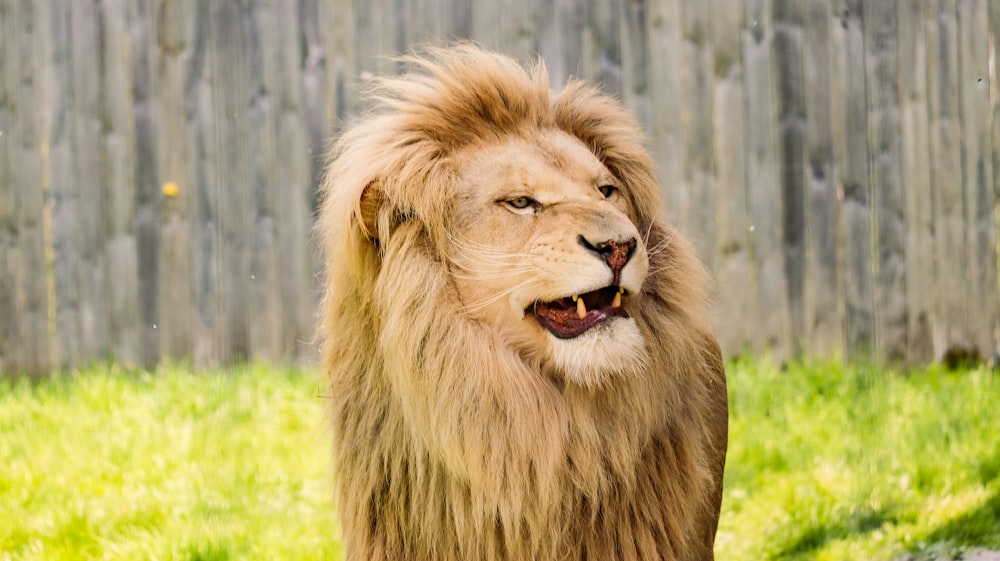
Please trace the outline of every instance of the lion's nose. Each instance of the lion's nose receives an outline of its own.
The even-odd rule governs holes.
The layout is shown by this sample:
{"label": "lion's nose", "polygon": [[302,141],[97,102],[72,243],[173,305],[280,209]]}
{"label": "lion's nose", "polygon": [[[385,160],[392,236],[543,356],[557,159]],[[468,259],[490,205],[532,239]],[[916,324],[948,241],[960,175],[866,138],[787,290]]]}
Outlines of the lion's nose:
{"label": "lion's nose", "polygon": [[597,255],[611,268],[613,275],[613,285],[619,285],[621,271],[631,258],[634,253],[637,243],[635,238],[631,238],[622,241],[611,239],[595,243],[588,240],[581,234],[578,238],[579,243],[584,247]]}

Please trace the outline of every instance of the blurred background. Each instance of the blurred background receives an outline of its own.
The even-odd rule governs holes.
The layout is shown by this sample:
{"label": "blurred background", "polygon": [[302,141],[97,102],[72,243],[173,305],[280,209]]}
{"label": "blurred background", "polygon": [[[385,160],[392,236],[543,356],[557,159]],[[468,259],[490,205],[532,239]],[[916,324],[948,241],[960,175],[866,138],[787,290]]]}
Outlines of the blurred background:
{"label": "blurred background", "polygon": [[909,363],[960,358],[992,359],[1000,339],[996,235],[1000,189],[1000,85],[997,81],[1000,3],[986,0],[709,0],[512,0],[0,0],[0,371],[38,374],[104,359],[147,367],[169,358],[208,367],[244,360],[311,361],[312,333],[321,273],[311,231],[328,140],[363,109],[358,89],[372,76],[404,70],[389,57],[421,44],[471,39],[527,61],[542,55],[557,89],[574,76],[598,84],[634,111],[646,129],[662,188],[665,216],[694,241],[718,282],[713,323],[727,353],[789,358],[871,358]]}

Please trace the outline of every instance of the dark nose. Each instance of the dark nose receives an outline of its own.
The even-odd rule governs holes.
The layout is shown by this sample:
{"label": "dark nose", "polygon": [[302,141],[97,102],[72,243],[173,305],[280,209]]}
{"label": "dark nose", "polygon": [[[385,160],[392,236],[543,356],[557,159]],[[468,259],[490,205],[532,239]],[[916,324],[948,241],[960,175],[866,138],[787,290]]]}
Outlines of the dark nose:
{"label": "dark nose", "polygon": [[636,239],[632,238],[622,241],[612,239],[596,243],[592,243],[583,236],[581,234],[578,238],[579,243],[584,247],[599,256],[609,267],[612,271],[613,275],[613,280],[612,284],[617,286],[619,284],[621,271],[633,255],[636,245]]}

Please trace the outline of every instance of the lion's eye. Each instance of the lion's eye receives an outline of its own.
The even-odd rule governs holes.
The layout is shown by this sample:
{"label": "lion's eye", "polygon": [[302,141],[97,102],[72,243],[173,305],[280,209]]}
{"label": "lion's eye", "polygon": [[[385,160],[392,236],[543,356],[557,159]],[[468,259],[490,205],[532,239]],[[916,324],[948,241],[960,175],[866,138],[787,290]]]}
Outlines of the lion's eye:
{"label": "lion's eye", "polygon": [[536,206],[538,203],[534,200],[528,197],[520,196],[522,197],[517,197],[507,200],[506,204],[515,209],[525,209],[529,207]]}
{"label": "lion's eye", "polygon": [[616,186],[610,185],[603,185],[598,187],[599,192],[606,198],[610,198],[617,190]]}

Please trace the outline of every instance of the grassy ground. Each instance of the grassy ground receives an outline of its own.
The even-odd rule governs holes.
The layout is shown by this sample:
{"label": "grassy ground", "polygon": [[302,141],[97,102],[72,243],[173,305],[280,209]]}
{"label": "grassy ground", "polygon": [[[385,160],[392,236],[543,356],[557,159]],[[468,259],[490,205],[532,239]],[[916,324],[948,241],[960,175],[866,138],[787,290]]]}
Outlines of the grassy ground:
{"label": "grassy ground", "polygon": [[1000,547],[1000,378],[985,369],[950,373],[937,369],[900,374],[863,367],[843,368],[839,366],[776,368],[739,364],[730,369],[731,425],[724,511],[717,547],[723,559],[853,560],[891,558],[908,551],[954,552],[966,546]]}
{"label": "grassy ground", "polygon": [[254,367],[200,376],[179,369],[165,368],[152,374],[97,368],[80,375],[31,388],[24,385],[0,387],[0,559],[50,561],[83,559],[208,561],[233,559],[286,560],[334,559],[338,557],[329,470],[329,447],[324,429],[320,379],[297,372]]}
{"label": "grassy ground", "polygon": [[[195,561],[238,559],[299,560],[339,558],[328,471],[329,451],[323,419],[322,383],[317,375],[257,366],[197,375],[176,367],[145,374],[98,367],[36,386],[0,382],[0,560],[151,559]],[[954,551],[971,544],[1000,548],[1000,382],[987,370],[948,373],[934,369],[903,375],[860,367],[794,366],[784,371],[747,362],[731,365],[732,427],[725,502],[717,548],[719,560],[825,560],[890,559],[910,550]]]}

